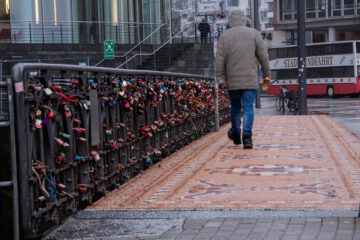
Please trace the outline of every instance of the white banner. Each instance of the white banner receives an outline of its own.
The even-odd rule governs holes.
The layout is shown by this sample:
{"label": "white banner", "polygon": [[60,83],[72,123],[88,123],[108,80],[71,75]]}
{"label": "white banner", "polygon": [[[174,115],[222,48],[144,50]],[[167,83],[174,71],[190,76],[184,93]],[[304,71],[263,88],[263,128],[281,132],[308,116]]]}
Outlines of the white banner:
{"label": "white banner", "polygon": [[202,13],[206,14],[207,13],[211,13],[220,11],[220,6],[218,1],[213,1],[209,2],[201,1],[203,2],[198,2],[198,13]]}
{"label": "white banner", "polygon": [[[345,55],[333,55],[319,56],[315,56],[307,57],[306,60],[306,67],[312,68],[319,67],[343,66],[349,66],[354,65],[354,55],[352,54],[349,54]],[[270,61],[270,67],[272,70],[283,69],[289,69],[298,68],[298,59],[296,58],[278,58],[280,59],[275,59]]]}

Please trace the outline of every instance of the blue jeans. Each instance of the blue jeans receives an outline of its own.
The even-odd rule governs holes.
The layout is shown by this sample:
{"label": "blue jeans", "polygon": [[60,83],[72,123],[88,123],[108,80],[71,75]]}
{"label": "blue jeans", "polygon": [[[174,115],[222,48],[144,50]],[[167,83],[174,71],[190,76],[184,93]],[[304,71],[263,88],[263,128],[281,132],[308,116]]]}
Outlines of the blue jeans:
{"label": "blue jeans", "polygon": [[254,106],[256,90],[229,90],[229,94],[231,102],[231,121],[232,125],[231,130],[232,133],[241,133],[241,128],[240,130],[241,122],[241,109],[243,106],[243,135],[252,135],[252,131],[254,118]]}

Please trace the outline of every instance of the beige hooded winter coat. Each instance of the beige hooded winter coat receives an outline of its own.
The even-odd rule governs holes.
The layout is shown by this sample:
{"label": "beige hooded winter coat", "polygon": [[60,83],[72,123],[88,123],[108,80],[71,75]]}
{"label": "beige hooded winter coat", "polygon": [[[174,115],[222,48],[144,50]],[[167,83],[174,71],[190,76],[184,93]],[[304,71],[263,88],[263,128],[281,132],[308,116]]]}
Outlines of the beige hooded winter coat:
{"label": "beige hooded winter coat", "polygon": [[218,42],[217,47],[215,63],[216,63],[216,77],[218,84],[226,83],[228,90],[251,89],[259,89],[258,62],[260,63],[264,77],[270,77],[270,71],[268,55],[265,45],[260,32],[253,28],[248,27],[250,20],[245,16],[243,12],[239,10],[235,10],[231,14],[227,25],[229,29],[221,36]]}

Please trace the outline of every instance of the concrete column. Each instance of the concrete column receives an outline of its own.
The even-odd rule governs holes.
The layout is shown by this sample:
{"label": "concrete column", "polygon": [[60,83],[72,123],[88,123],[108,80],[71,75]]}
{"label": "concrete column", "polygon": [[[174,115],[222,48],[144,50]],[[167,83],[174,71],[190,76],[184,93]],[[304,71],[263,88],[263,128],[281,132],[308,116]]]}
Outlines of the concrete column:
{"label": "concrete column", "polygon": [[336,32],[334,27],[329,27],[328,32],[328,41],[331,42],[335,42],[336,40]]}

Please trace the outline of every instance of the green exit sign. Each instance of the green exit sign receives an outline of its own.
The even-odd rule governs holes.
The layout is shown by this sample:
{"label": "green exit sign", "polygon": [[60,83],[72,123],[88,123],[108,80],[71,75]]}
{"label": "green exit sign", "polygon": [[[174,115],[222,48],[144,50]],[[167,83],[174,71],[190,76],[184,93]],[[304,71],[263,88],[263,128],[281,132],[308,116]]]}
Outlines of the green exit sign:
{"label": "green exit sign", "polygon": [[104,41],[104,59],[114,59],[114,41],[110,40],[106,41]]}

